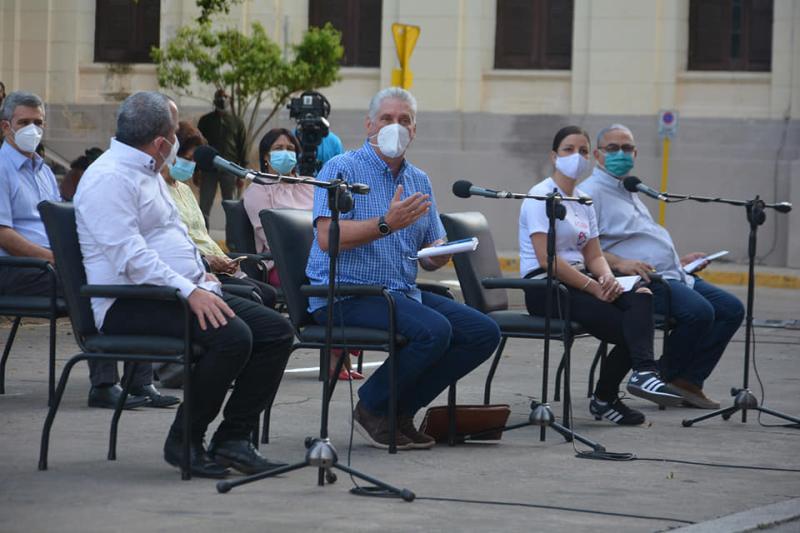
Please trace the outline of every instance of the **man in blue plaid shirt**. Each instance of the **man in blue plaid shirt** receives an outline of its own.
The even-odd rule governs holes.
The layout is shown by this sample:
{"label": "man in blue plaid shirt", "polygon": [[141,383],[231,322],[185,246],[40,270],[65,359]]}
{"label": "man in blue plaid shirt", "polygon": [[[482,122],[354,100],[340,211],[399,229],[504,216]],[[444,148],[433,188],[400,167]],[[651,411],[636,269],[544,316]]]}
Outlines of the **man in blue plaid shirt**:
{"label": "man in blue plaid shirt", "polygon": [[[365,123],[367,138],[362,147],[331,159],[321,170],[318,179],[329,181],[340,176],[348,182],[361,182],[370,186],[370,194],[358,197],[352,210],[340,217],[340,252],[337,267],[337,282],[342,284],[383,286],[392,291],[396,305],[396,328],[410,342],[397,352],[398,427],[396,443],[398,449],[432,448],[435,440],[415,428],[413,420],[415,413],[435,399],[449,384],[470,372],[490,356],[499,342],[500,334],[495,322],[476,310],[439,295],[420,291],[416,284],[418,249],[445,243],[445,231],[440,221],[428,176],[405,159],[405,151],[416,135],[416,100],[407,90],[389,87],[373,96]],[[354,413],[357,429],[374,447],[387,448],[389,444],[388,426],[389,370],[385,363],[359,389],[359,400]],[[388,329],[388,309],[383,297],[353,297],[338,300],[334,305],[334,319],[338,325]],[[331,217],[326,191],[317,188],[314,204],[315,237],[307,267],[307,275],[313,285],[328,285],[328,232]],[[325,324],[327,316],[326,301],[321,298],[311,298],[309,310],[320,324]],[[419,264],[427,270],[435,270],[448,262],[449,255],[420,259]]]}

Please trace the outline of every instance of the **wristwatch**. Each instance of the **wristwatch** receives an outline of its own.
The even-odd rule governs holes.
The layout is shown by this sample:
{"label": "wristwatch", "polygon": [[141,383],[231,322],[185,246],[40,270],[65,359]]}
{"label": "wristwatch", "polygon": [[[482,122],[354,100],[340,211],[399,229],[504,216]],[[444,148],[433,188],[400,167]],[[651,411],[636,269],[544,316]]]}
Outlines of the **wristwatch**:
{"label": "wristwatch", "polygon": [[385,218],[383,215],[379,217],[378,224],[378,228],[379,232],[382,236],[386,236],[392,233],[392,228],[385,222]]}

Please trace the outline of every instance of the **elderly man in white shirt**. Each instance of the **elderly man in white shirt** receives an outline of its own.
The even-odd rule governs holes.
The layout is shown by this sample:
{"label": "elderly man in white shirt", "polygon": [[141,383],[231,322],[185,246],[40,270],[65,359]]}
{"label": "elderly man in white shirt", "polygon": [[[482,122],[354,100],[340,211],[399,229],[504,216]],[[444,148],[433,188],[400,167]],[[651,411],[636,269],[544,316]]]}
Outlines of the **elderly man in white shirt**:
{"label": "elderly man in white shirt", "polygon": [[[193,339],[204,348],[204,355],[194,364],[192,395],[191,471],[195,476],[222,477],[228,474],[227,465],[248,474],[267,470],[281,464],[268,461],[249,441],[260,413],[273,401],[292,347],[293,331],[289,322],[276,312],[254,302],[222,292],[218,279],[205,271],[199,254],[159,173],[163,166],[173,161],[177,150],[178,109],[173,101],[158,92],[138,92],[127,98],[119,108],[116,134],[109,149],[85,172],[74,198],[78,233],[89,284],[144,284],[175,287],[186,297],[193,316]],[[183,329],[180,304],[132,300],[92,299],[92,307],[98,330],[116,334],[149,334],[180,337]],[[180,465],[183,408],[179,409],[164,446],[165,461],[174,466]],[[209,424],[217,416],[234,379],[235,384],[209,448],[205,448],[204,437]]]}
{"label": "elderly man in white shirt", "polygon": [[[698,252],[679,256],[668,231],[656,223],[637,194],[626,191],[621,181],[633,168],[637,154],[633,133],[624,125],[614,124],[599,132],[594,155],[598,163],[592,175],[581,184],[581,189],[593,198],[602,248],[609,264],[614,271],[628,275],[638,274],[648,281],[651,271],[660,274],[668,283],[671,289],[669,314],[678,322],[667,341],[666,352],[659,362],[662,377],[681,393],[686,403],[697,408],[718,409],[720,404],[706,395],[703,387],[743,319],[744,310],[740,301],[733,295],[683,271],[683,266],[705,255]],[[654,296],[654,306],[657,313],[665,313],[667,301],[664,286],[657,283],[650,286]]]}

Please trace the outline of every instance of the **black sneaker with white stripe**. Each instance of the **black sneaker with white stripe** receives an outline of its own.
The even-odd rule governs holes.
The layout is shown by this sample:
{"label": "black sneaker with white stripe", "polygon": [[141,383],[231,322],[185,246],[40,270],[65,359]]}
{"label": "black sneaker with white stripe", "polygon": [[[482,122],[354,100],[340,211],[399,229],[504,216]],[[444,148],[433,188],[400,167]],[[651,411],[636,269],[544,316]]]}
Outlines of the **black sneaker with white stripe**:
{"label": "black sneaker with white stripe", "polygon": [[598,420],[605,418],[614,423],[621,425],[641,425],[645,420],[645,416],[640,412],[628,407],[618,398],[608,402],[602,401],[593,396],[590,403],[590,413]]}
{"label": "black sneaker with white stripe", "polygon": [[653,371],[634,371],[629,380],[627,386],[627,391],[631,394],[646,399],[663,406],[681,406],[683,398],[677,390],[662,381],[659,377],[657,372]]}

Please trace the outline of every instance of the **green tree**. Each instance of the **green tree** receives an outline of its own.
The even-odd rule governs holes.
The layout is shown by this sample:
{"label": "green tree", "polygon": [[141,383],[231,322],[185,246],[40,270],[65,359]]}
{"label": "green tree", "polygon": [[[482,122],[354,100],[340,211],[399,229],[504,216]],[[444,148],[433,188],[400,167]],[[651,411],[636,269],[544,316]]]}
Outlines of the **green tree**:
{"label": "green tree", "polygon": [[[151,55],[156,63],[159,85],[180,95],[193,96],[190,86],[194,78],[217,89],[224,89],[231,97],[232,112],[243,120],[247,129],[246,146],[248,151],[270,121],[295,93],[329,86],[340,78],[338,73],[343,52],[340,33],[328,23],[322,28],[309,28],[300,43],[292,46],[292,59],[285,59],[279,46],[269,38],[263,26],[259,22],[253,23],[249,36],[235,29],[213,30],[209,21],[179,28],[175,37],[169,40],[163,48],[153,48]],[[262,104],[272,105],[265,118],[259,122],[258,117]],[[206,94],[209,100],[214,91],[210,89]]]}

